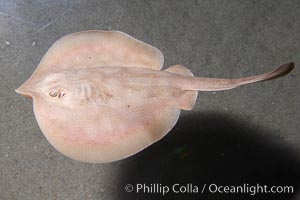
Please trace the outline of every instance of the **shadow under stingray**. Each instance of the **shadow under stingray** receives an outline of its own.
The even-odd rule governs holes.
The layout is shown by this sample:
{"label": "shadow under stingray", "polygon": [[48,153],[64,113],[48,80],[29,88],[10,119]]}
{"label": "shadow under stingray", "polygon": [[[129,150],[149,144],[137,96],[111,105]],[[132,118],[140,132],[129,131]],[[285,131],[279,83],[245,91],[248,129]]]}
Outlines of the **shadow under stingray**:
{"label": "shadow under stingray", "polygon": [[[203,199],[207,200],[230,199],[237,199],[241,200],[258,199],[292,199],[293,194],[258,194],[254,195],[246,194],[228,194],[212,193],[208,191],[208,185],[213,184],[227,186],[249,184],[249,187],[257,184],[270,186],[293,186],[294,190],[294,194],[298,191],[300,184],[300,165],[299,158],[296,152],[285,144],[281,138],[270,130],[258,130],[256,126],[242,120],[238,120],[234,117],[221,113],[195,113],[190,115],[182,116],[172,131],[164,138],[136,155],[124,160],[120,162],[122,170],[119,183],[115,186],[118,192],[118,199],[126,200],[141,199]],[[192,184],[200,189],[198,194],[192,193],[177,194],[171,191],[164,195],[144,192],[141,189],[139,193],[136,192],[136,184],[156,185],[167,186],[172,190],[172,186],[177,183],[181,185]],[[125,192],[124,188],[127,184],[132,184],[134,188],[133,192]],[[203,195],[201,192],[203,184],[207,184]]]}

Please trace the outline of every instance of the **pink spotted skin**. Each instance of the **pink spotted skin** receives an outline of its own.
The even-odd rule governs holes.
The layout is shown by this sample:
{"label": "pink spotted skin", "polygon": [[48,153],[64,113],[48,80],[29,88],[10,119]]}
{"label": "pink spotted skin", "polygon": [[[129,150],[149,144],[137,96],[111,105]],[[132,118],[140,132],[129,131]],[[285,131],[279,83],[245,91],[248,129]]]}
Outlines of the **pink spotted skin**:
{"label": "pink spotted skin", "polygon": [[105,163],[123,159],[136,153],[164,137],[176,125],[181,109],[188,110],[193,109],[197,97],[198,91],[214,91],[231,89],[246,84],[278,78],[290,72],[294,66],[293,62],[282,65],[271,72],[250,77],[233,79],[223,79],[196,77],[185,67],[181,65],[174,65],[162,71],[163,61],[163,54],[156,48],[119,31],[98,31],[94,30],[75,33],[65,36],[54,43],[45,55],[37,68],[30,78],[15,91],[32,99],[35,117],[42,132],[53,147],[66,156],[79,161],[93,163]]}

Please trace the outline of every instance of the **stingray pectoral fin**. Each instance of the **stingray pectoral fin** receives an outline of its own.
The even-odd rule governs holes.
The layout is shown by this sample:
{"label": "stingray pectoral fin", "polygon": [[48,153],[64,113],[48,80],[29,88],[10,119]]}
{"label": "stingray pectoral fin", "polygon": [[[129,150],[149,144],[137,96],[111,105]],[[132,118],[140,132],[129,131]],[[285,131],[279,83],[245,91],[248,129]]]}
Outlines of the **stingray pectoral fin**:
{"label": "stingray pectoral fin", "polygon": [[294,63],[290,62],[282,65],[279,67],[268,73],[263,74],[259,75],[241,78],[231,79],[206,78],[199,77],[195,77],[192,82],[189,86],[186,86],[182,89],[188,90],[209,91],[213,91],[226,90],[238,87],[239,86],[257,82],[265,81],[275,79],[283,76],[287,74],[292,71],[294,67]]}
{"label": "stingray pectoral fin", "polygon": [[156,48],[132,37],[125,33],[118,31],[109,31],[91,30],[87,31],[79,32],[67,35],[57,40],[47,52],[39,65],[36,72],[41,72],[58,71],[66,69],[97,67],[102,66],[135,67],[137,67],[160,70],[164,61],[163,53]]}
{"label": "stingray pectoral fin", "polygon": [[[196,100],[197,100],[198,92],[199,91],[188,91],[184,90],[180,92],[182,93],[181,94],[177,100],[181,109],[186,110],[191,110],[194,108]],[[188,76],[194,76],[192,72],[189,69],[182,65],[174,65],[163,71],[165,71],[176,74]]]}
{"label": "stingray pectoral fin", "polygon": [[160,100],[140,107],[121,109],[116,109],[104,106],[91,106],[84,109],[79,108],[70,112],[67,110],[56,107],[48,106],[46,102],[41,99],[36,99],[34,106],[35,116],[40,127],[47,139],[58,151],[67,156],[76,160],[92,163],[106,163],[122,159],[137,153],[162,138],[173,128],[177,121],[180,113],[180,109],[169,107],[168,104],[162,104]]}

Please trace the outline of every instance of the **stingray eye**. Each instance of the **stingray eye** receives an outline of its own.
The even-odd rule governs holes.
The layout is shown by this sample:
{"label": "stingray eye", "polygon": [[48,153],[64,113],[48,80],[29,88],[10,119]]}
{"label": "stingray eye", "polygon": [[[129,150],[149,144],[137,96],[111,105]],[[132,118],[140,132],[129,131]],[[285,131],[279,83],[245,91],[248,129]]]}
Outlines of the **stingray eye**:
{"label": "stingray eye", "polygon": [[56,92],[56,90],[52,91],[49,92],[49,96],[54,97],[62,98],[66,95],[66,91],[62,89],[58,89]]}
{"label": "stingray eye", "polygon": [[57,91],[50,91],[49,94],[49,96],[54,97],[55,97],[59,94],[58,93]]}
{"label": "stingray eye", "polygon": [[66,94],[66,92],[64,90],[60,89],[58,91],[58,96],[59,98],[63,98]]}

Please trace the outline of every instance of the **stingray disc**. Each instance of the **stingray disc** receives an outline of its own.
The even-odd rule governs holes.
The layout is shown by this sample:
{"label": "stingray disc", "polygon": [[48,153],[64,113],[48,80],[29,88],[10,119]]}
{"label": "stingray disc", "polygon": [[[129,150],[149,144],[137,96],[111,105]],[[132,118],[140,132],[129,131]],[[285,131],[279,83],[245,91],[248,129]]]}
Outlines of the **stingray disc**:
{"label": "stingray disc", "polygon": [[[133,99],[139,100],[139,93],[133,89],[129,91],[125,88],[109,87],[114,85],[110,78],[106,88],[102,82],[106,77],[94,76],[99,71],[86,74],[82,71],[104,67],[113,69],[109,73],[114,73],[114,68],[138,68],[156,70],[160,70],[163,64],[163,55],[159,50],[124,33],[116,31],[85,31],[65,36],[55,42],[45,55],[33,75],[16,91],[24,95],[32,97],[35,116],[42,131],[50,143],[59,151],[65,155],[74,159],[86,162],[99,163],[114,161],[127,157],[143,149],[164,136],[176,123],[180,112],[180,108],[174,108],[155,100],[134,105]],[[124,96],[134,92],[137,96],[129,100],[119,100]],[[115,94],[108,94],[116,90]]]}

